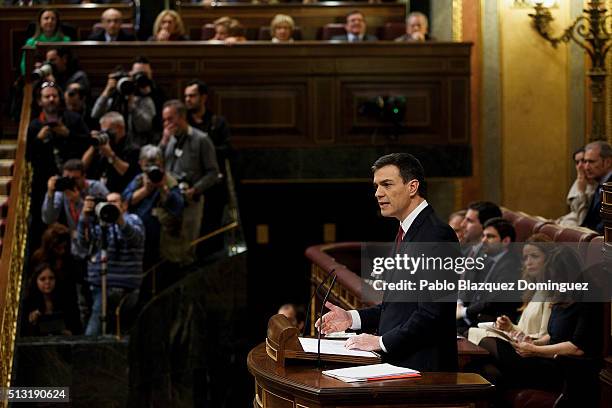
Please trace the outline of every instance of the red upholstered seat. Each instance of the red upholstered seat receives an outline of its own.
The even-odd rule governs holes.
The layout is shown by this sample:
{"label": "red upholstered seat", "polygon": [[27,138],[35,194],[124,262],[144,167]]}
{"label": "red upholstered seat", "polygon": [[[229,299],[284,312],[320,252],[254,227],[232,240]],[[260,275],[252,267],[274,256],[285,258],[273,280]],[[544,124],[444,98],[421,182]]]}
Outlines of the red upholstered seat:
{"label": "red upholstered seat", "polygon": [[539,228],[538,232],[546,235],[554,241],[555,241],[557,236],[564,228],[560,226],[557,224],[548,223],[543,225]]}
{"label": "red upholstered seat", "polygon": [[391,41],[399,37],[404,34],[405,34],[406,30],[404,22],[387,22],[386,24],[378,29],[377,35],[380,40],[387,40]]}
{"label": "red upholstered seat", "polygon": [[329,23],[324,26],[322,32],[321,39],[326,41],[331,40],[331,38],[337,35],[342,35],[346,34],[345,27],[344,29],[344,24],[340,23]]}
{"label": "red upholstered seat", "polygon": [[522,217],[524,216],[524,214],[512,211],[508,209],[502,207],[502,217],[513,224],[515,226],[517,220]]}
{"label": "red upholstered seat", "polygon": [[212,39],[215,35],[215,26],[210,23],[206,23],[208,24],[204,24],[201,28],[201,40],[206,41]]}
{"label": "red upholstered seat", "polygon": [[516,242],[524,242],[527,238],[536,233],[545,225],[550,224],[550,222],[542,218],[538,218],[525,215],[517,220],[514,225],[516,232]]}
{"label": "red upholstered seat", "polygon": [[586,250],[585,259],[585,268],[587,268],[603,261],[603,253],[602,253],[604,242],[604,236],[596,236],[589,242]]}

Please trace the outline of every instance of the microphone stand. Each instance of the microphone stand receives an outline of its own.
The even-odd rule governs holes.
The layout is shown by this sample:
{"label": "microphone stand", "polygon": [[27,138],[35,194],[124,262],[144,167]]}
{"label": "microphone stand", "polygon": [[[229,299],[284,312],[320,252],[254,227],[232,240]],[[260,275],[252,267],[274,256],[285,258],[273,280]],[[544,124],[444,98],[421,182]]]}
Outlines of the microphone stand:
{"label": "microphone stand", "polygon": [[108,248],[108,239],[107,235],[108,231],[108,225],[100,225],[101,231],[101,237],[100,241],[101,245],[100,253],[101,269],[101,299],[102,301],[100,318],[101,322],[101,327],[102,335],[106,335],[106,331],[107,303],[107,280],[108,258],[107,250]]}
{"label": "microphone stand", "polygon": [[301,336],[303,337],[308,326],[308,321],[310,317],[310,312],[313,300],[315,296],[318,292],[321,287],[326,283],[331,275],[335,273],[336,268],[335,267],[330,270],[330,271],[326,277],[322,280],[313,292],[309,301],[308,306],[306,310],[306,314],[304,322],[304,326],[300,335]]}
{"label": "microphone stand", "polygon": [[335,283],[337,276],[335,273],[334,276],[323,300],[321,309],[319,315],[321,321],[321,325],[318,332],[317,353],[317,361],[319,368],[322,364],[321,359],[321,349],[320,351],[321,343],[321,328],[323,325],[323,311],[332,289]]}

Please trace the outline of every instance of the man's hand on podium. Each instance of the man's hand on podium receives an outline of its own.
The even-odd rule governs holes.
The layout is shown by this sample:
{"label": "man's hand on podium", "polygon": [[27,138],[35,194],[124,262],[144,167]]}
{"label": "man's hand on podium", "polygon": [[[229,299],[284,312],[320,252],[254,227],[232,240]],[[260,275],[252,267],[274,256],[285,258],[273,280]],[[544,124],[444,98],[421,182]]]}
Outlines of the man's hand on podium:
{"label": "man's hand on podium", "polygon": [[[321,318],[316,321],[315,326],[322,334],[326,334],[344,331],[352,326],[352,318],[349,312],[329,302],[326,302],[325,307],[327,307],[330,311]],[[321,325],[321,319],[324,322]]]}
{"label": "man's hand on podium", "polygon": [[346,341],[345,346],[348,349],[354,349],[366,351],[381,351],[380,342],[380,336],[377,336],[369,334],[361,334],[350,338]]}

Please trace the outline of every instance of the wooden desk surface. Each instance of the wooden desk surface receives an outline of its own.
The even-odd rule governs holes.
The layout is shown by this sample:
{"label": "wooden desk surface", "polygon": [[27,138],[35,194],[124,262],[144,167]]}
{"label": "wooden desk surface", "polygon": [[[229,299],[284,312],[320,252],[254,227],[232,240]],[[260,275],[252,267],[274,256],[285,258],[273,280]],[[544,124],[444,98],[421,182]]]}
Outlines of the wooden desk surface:
{"label": "wooden desk surface", "polygon": [[[486,401],[491,395],[494,387],[480,376],[472,373],[424,373],[420,379],[404,379],[359,383],[345,383],[322,374],[320,368],[300,362],[289,362],[286,367],[277,367],[274,361],[265,353],[265,346],[262,342],[249,353],[247,360],[248,369],[255,378],[257,393],[268,390],[284,398],[290,395],[294,396],[296,404],[299,400],[317,404],[314,406],[336,406],[340,403],[352,406],[361,406],[377,404],[388,404],[392,405],[411,403],[429,403],[440,404],[457,403],[461,404],[469,402],[486,405]],[[336,366],[326,366],[325,370]],[[259,398],[263,399],[262,395],[258,394]]]}

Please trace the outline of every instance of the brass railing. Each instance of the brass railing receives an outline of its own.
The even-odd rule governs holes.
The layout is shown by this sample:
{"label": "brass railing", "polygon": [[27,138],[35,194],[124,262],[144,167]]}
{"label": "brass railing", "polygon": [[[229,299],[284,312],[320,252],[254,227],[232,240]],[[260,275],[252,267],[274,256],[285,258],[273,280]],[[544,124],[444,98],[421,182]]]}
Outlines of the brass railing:
{"label": "brass railing", "polygon": [[[2,252],[0,256],[0,312],[1,316],[0,331],[0,387],[9,387],[11,383],[11,376],[19,309],[21,284],[28,231],[28,220],[30,204],[30,194],[32,170],[25,158],[28,125],[30,120],[30,109],[32,94],[31,87],[28,83],[24,89],[24,96],[18,134],[17,148],[9,198],[7,225],[4,235],[4,240]],[[1,401],[2,406],[7,406],[7,400]]]}

